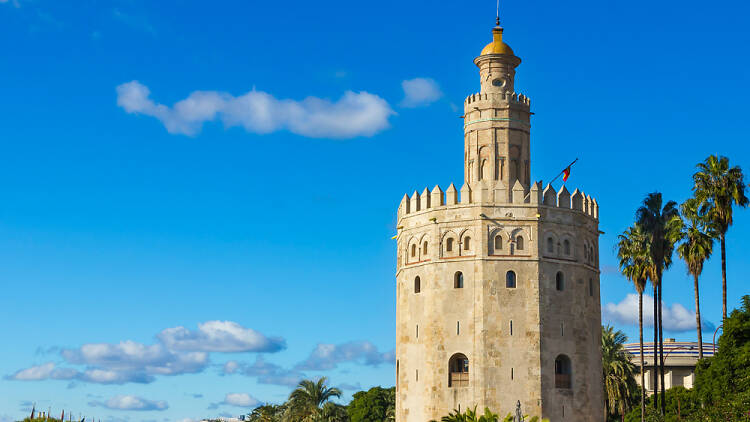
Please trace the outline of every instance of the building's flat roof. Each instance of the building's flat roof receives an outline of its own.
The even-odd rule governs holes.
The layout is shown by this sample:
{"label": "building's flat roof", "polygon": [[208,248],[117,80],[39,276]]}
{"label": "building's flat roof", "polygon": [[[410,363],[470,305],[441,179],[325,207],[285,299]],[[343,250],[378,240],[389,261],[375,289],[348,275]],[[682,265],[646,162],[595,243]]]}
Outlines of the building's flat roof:
{"label": "building's flat roof", "polygon": [[[699,352],[698,347],[698,342],[670,341],[664,341],[663,345],[664,355],[670,358],[677,357],[698,359]],[[640,356],[640,343],[628,343],[623,346],[627,351],[636,357]],[[703,342],[703,354],[704,358],[713,356],[714,352],[714,344]],[[653,357],[654,353],[654,342],[644,342],[644,357]]]}

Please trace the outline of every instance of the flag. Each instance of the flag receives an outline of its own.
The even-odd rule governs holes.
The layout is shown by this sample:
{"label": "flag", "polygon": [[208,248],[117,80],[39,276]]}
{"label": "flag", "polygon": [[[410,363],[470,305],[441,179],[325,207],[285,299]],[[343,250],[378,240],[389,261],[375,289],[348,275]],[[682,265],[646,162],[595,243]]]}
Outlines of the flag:
{"label": "flag", "polygon": [[569,166],[563,170],[563,182],[567,181],[568,177],[569,179],[570,171],[570,166]]}

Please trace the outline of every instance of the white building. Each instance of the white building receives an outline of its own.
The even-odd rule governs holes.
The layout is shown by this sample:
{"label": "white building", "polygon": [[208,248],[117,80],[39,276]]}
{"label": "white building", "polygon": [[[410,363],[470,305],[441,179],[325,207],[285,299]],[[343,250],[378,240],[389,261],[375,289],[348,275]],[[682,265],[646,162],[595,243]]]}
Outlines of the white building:
{"label": "white building", "polygon": [[[682,386],[689,389],[693,387],[695,378],[695,368],[699,357],[698,342],[678,342],[673,338],[665,338],[664,342],[665,370],[665,389],[678,386]],[[644,342],[644,358],[646,391],[649,395],[653,393],[655,383],[654,378],[655,374],[654,367],[654,342]],[[632,360],[640,369],[640,348],[639,343],[629,343],[624,346],[632,355]],[[712,357],[714,353],[714,343],[703,343],[703,358]],[[640,376],[636,376],[636,381],[640,384]]]}

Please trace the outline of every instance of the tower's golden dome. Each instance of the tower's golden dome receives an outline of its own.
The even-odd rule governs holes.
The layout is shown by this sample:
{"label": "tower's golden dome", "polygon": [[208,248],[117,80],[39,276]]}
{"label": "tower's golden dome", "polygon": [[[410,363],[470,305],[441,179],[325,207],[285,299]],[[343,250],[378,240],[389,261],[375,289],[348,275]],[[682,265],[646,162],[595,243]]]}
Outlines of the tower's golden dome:
{"label": "tower's golden dome", "polygon": [[503,42],[502,39],[503,28],[499,26],[493,27],[493,41],[485,46],[482,51],[480,55],[497,54],[514,55],[514,53],[510,46]]}

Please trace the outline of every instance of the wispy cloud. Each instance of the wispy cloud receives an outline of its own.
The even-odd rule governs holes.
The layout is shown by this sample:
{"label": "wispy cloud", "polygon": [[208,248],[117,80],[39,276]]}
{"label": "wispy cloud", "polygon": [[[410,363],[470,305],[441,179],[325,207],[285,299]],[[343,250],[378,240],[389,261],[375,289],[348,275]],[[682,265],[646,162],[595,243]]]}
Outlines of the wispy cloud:
{"label": "wispy cloud", "polygon": [[370,366],[377,366],[384,363],[395,363],[395,351],[379,352],[376,346],[367,341],[357,341],[355,342],[349,342],[337,345],[333,344],[318,344],[307,359],[299,363],[295,368],[303,370],[330,370],[335,368],[341,363],[354,362]]}
{"label": "wispy cloud", "polygon": [[0,0],[0,4],[4,4],[5,3],[13,5],[13,7],[18,8],[20,8],[20,4],[19,0]]}
{"label": "wispy cloud", "polygon": [[223,404],[225,404],[240,407],[253,407],[258,405],[261,402],[255,398],[247,393],[228,393],[225,397]]}
{"label": "wispy cloud", "polygon": [[[602,307],[603,320],[611,323],[627,325],[638,325],[638,295],[630,293],[620,303],[608,303]],[[670,306],[663,302],[662,305],[662,318],[664,330],[675,332],[684,332],[691,331],[696,329],[696,317],[695,312],[689,310],[679,303],[675,303]],[[653,297],[644,293],[643,300],[643,316],[644,326],[653,327],[654,322],[653,305]],[[702,317],[702,324],[704,329],[712,332],[715,328],[714,324]]]}
{"label": "wispy cloud", "polygon": [[124,12],[119,9],[115,9],[112,11],[114,19],[135,30],[146,33],[152,36],[156,36],[156,31],[152,24],[144,17]]}
{"label": "wispy cloud", "polygon": [[177,327],[165,329],[157,335],[158,342],[150,345],[131,341],[125,341],[118,343],[89,343],[76,348],[59,350],[60,355],[67,365],[81,366],[84,368],[59,367],[54,361],[19,370],[5,377],[6,379],[24,381],[37,381],[50,379],[61,380],[72,380],[103,384],[150,383],[158,376],[169,376],[202,372],[209,364],[209,352],[275,352],[281,350],[286,342],[280,338],[270,338],[258,332],[231,321],[209,321],[199,325],[197,330],[190,330],[184,327]]}
{"label": "wispy cloud", "polygon": [[262,356],[258,356],[253,364],[235,361],[229,361],[223,366],[222,371],[225,375],[236,374],[240,374],[251,377],[255,377],[259,383],[273,385],[296,386],[304,376],[302,372],[292,369],[287,369],[275,364],[265,361]]}
{"label": "wispy cloud", "polygon": [[165,329],[156,336],[169,350],[181,350],[215,352],[261,352],[270,353],[279,351],[287,347],[283,338],[269,338],[252,329],[243,327],[235,322],[229,321],[209,321],[198,325],[198,330],[190,330],[182,326]]}
{"label": "wispy cloud", "polygon": [[433,103],[441,98],[443,95],[436,81],[430,78],[423,78],[420,77],[402,81],[402,88],[404,92],[404,98],[400,104],[403,107],[411,108],[416,107],[426,106]]}
{"label": "wispy cloud", "polygon": [[136,80],[117,86],[117,104],[129,113],[141,114],[157,118],[165,127],[169,133],[193,136],[200,132],[204,123],[220,119],[226,127],[240,126],[250,133],[263,134],[284,130],[303,136],[315,138],[350,138],[373,135],[390,127],[388,120],[394,112],[385,100],[374,94],[348,91],[336,102],[311,96],[300,101],[286,99],[278,99],[265,92],[253,90],[237,97],[224,92],[210,91],[195,91],[171,107],[153,101],[150,97],[150,89]]}
{"label": "wispy cloud", "polygon": [[165,401],[154,401],[131,395],[119,395],[111,398],[106,401],[95,401],[89,402],[89,405],[94,406],[98,406],[113,410],[142,411],[159,410],[159,411],[168,409],[170,405]]}

